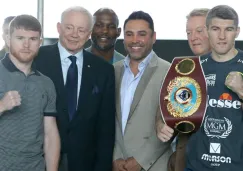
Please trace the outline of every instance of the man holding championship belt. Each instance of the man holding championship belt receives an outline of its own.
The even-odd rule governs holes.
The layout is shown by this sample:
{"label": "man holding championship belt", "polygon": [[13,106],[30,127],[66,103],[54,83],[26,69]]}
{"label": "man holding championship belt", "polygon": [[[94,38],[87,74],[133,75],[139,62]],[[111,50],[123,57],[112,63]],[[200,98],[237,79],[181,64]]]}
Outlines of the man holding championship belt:
{"label": "man holding championship belt", "polygon": [[[207,35],[207,31],[205,26],[206,24],[206,16],[209,10],[210,9],[204,8],[200,8],[196,9],[193,9],[187,16],[186,30],[188,41],[190,48],[194,54],[194,55],[199,56],[209,53],[211,50],[209,42]],[[177,136],[177,141],[176,138],[173,142],[172,146],[175,151],[175,143],[176,145],[176,152],[174,152],[169,161],[168,166],[171,171],[176,169],[178,171],[183,171],[185,167],[185,155],[186,145],[189,138],[191,134],[182,134],[182,133]],[[157,127],[157,134],[161,141],[165,141],[165,134],[172,134],[167,130],[173,131],[173,129],[168,129],[167,125],[165,125],[162,121],[161,115],[160,113],[157,117],[156,125]]]}
{"label": "man holding championship belt", "polygon": [[241,103],[243,95],[243,81],[242,77],[243,67],[243,52],[239,50],[235,49],[235,41],[240,31],[238,24],[238,15],[234,9],[225,5],[219,5],[210,10],[207,16],[206,23],[210,44],[212,49],[212,53],[201,57],[201,62],[207,82],[208,94],[208,105],[203,125],[197,133],[193,134],[189,140],[186,153],[187,159],[185,170],[192,171],[205,171],[218,170],[222,171],[235,170],[242,170],[243,166],[242,152],[243,138],[237,132],[243,128],[242,103]]}

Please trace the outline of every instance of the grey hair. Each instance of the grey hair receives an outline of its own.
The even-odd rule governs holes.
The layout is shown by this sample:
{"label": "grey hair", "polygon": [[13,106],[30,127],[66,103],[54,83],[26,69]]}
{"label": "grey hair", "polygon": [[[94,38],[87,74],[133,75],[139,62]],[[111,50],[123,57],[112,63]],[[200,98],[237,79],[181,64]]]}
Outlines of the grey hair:
{"label": "grey hair", "polygon": [[201,16],[206,17],[210,9],[206,8],[195,8],[197,9],[193,9],[186,17],[188,20],[190,17]]}
{"label": "grey hair", "polygon": [[62,12],[61,17],[61,22],[63,22],[65,15],[70,12],[79,12],[87,16],[90,22],[90,27],[89,31],[90,31],[92,30],[94,25],[94,21],[95,21],[93,16],[92,15],[88,10],[83,7],[79,6],[75,6],[68,8],[64,11]]}

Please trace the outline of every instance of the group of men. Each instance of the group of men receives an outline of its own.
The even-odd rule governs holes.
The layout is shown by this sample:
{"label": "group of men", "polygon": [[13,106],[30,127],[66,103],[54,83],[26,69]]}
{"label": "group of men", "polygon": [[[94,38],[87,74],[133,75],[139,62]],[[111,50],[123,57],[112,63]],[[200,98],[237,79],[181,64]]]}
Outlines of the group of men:
{"label": "group of men", "polygon": [[[238,130],[242,129],[242,97],[243,86],[242,74],[243,70],[242,65],[243,52],[235,47],[235,40],[240,32],[238,15],[234,9],[228,6],[221,5],[213,8],[211,10],[205,9],[194,10],[188,15],[186,28],[189,44],[191,49],[195,55],[199,56],[207,84],[207,89],[208,103],[203,123],[200,129],[195,133],[191,135],[186,135],[180,134],[176,150],[174,170],[178,171],[182,170],[189,171],[220,170],[220,171],[237,170],[241,170],[243,165],[242,152],[242,139],[238,134]],[[158,114],[156,122],[157,134],[161,141],[166,142],[170,140],[173,136],[174,130],[163,123],[162,119]]]}
{"label": "group of men", "polygon": [[[113,10],[106,8],[99,9],[92,17],[89,11],[82,7],[72,7],[67,9],[62,13],[60,21],[57,25],[59,36],[58,42],[52,45],[41,46],[41,26],[37,19],[29,15],[16,16],[10,23],[6,44],[9,50],[0,62],[0,132],[0,171],[27,171],[31,170],[42,171],[99,171],[167,171],[168,160],[172,153],[171,144],[174,130],[163,123],[159,106],[159,97],[161,85],[170,66],[168,62],[157,56],[153,49],[156,38],[153,20],[149,14],[142,11],[136,11],[129,15],[123,24],[124,36],[124,46],[127,53],[126,58],[115,50],[115,43],[121,32],[117,15]],[[187,143],[186,156],[182,151],[182,159],[186,158],[185,163],[180,169],[195,171],[227,170],[231,169],[241,170],[243,161],[241,156],[243,139],[239,138],[237,130],[242,127],[242,115],[241,102],[243,90],[242,67],[243,56],[242,52],[234,47],[235,38],[239,35],[238,16],[233,8],[221,4],[208,11],[204,9],[194,10],[188,15],[186,29],[189,45],[194,54],[200,57],[205,76],[214,75],[214,84],[208,85],[209,103],[204,121],[203,127],[184,142],[178,142],[177,146],[182,145],[184,150]],[[91,35],[91,47],[84,49],[85,44]],[[222,131],[209,126],[221,123]]]}

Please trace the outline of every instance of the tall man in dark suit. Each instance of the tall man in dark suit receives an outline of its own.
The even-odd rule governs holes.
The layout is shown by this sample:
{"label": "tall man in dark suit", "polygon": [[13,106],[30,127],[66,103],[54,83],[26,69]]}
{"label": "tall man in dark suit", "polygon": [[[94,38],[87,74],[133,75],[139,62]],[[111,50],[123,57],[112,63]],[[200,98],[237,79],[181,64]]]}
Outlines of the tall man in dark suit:
{"label": "tall man in dark suit", "polygon": [[61,152],[60,171],[112,171],[112,157],[114,144],[115,120],[115,90],[114,71],[113,66],[109,64],[102,59],[84,50],[83,47],[85,43],[89,38],[93,25],[93,17],[87,10],[81,7],[72,7],[63,12],[61,18],[61,22],[57,24],[57,29],[59,33],[59,40],[57,44],[41,47],[38,56],[36,59],[37,68],[46,75],[51,78],[55,85],[57,93],[57,122],[61,139]]}

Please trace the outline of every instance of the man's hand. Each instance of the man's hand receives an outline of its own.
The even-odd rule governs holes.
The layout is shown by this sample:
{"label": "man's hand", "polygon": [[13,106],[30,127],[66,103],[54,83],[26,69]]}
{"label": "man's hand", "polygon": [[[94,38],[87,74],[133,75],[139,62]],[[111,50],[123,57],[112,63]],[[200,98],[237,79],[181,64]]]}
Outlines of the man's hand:
{"label": "man's hand", "polygon": [[141,171],[142,168],[138,162],[132,157],[131,157],[127,159],[126,162],[125,167],[127,171]]}
{"label": "man's hand", "polygon": [[2,112],[10,110],[17,106],[20,106],[21,104],[21,98],[18,92],[19,91],[8,91],[1,100],[0,103],[0,112]]}
{"label": "man's hand", "polygon": [[172,128],[165,124],[163,124],[161,120],[157,120],[156,127],[157,132],[157,136],[162,142],[166,142],[170,140],[172,138],[174,131]]}
{"label": "man's hand", "polygon": [[125,169],[125,167],[126,161],[123,159],[118,159],[114,161],[113,162],[113,171],[127,171],[127,169]]}
{"label": "man's hand", "polygon": [[239,98],[241,98],[242,100],[243,96],[243,79],[241,73],[235,71],[231,71],[233,72],[230,72],[226,78],[225,83],[225,85],[239,96]]}

